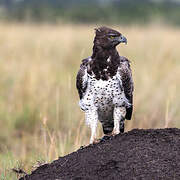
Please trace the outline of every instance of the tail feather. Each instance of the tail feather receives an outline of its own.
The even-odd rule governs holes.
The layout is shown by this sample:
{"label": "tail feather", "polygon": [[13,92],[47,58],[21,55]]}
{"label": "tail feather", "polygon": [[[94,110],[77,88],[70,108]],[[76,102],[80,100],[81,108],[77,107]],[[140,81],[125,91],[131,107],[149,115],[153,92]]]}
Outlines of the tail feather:
{"label": "tail feather", "polygon": [[133,108],[133,106],[132,106],[128,108],[126,108],[126,114],[125,119],[130,120],[131,120],[132,116]]}

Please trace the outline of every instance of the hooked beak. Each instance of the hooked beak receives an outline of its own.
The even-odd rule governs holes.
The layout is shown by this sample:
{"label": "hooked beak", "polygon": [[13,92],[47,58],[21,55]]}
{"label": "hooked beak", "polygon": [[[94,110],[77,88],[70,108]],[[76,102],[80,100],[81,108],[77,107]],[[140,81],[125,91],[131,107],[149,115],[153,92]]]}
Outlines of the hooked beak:
{"label": "hooked beak", "polygon": [[125,38],[122,34],[119,38],[119,43],[123,43],[127,44],[127,41],[126,36]]}

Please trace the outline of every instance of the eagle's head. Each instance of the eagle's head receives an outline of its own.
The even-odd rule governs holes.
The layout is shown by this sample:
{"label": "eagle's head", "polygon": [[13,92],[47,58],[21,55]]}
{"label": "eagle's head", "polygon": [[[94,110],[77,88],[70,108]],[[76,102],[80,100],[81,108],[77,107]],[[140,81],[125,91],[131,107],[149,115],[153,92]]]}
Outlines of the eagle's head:
{"label": "eagle's head", "polygon": [[111,29],[107,27],[99,27],[101,28],[96,28],[95,31],[95,35],[94,44],[102,47],[103,48],[109,49],[114,48],[119,44],[122,43],[126,43],[127,45],[127,39],[119,32],[115,30]]}

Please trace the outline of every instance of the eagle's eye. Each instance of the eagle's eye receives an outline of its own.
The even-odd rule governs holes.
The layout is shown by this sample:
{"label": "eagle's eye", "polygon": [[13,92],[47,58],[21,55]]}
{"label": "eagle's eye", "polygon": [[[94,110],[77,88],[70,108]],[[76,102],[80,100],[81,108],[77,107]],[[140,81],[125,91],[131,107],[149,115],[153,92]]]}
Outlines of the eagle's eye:
{"label": "eagle's eye", "polygon": [[110,36],[110,39],[114,39],[116,37],[114,36]]}

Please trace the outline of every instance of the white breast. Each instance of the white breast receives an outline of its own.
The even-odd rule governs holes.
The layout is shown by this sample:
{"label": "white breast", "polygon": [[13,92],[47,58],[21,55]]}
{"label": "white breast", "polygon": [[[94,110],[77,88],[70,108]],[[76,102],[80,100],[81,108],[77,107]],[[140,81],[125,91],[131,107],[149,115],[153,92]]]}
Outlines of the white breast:
{"label": "white breast", "polygon": [[125,97],[121,82],[119,75],[120,74],[117,74],[111,79],[105,81],[100,79],[100,80],[95,79],[94,76],[92,76],[88,74],[88,79],[87,83],[88,83],[86,92],[84,96],[80,101],[80,103],[79,103],[82,110],[86,111],[93,108],[94,110],[94,108],[102,112],[103,113],[107,112],[108,110],[112,110],[114,106],[121,106],[126,105],[128,104],[128,100]]}

